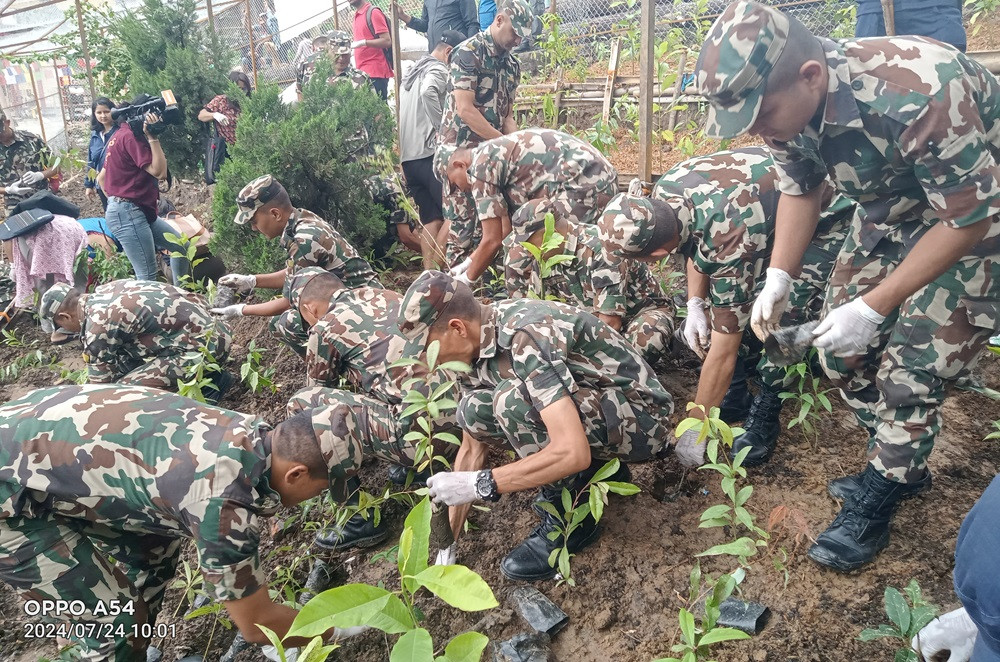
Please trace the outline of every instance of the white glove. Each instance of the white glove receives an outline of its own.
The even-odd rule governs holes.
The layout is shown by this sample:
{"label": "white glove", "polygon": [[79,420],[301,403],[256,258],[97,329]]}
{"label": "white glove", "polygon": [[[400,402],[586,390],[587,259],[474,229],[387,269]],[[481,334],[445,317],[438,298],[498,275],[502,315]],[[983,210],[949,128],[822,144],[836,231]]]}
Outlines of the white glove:
{"label": "white glove", "polygon": [[459,276],[466,273],[471,265],[472,261],[471,257],[468,257],[461,263],[450,270],[450,275],[457,278]]}
{"label": "white glove", "polygon": [[31,186],[45,179],[43,172],[39,171],[33,171],[24,174],[21,178],[21,181],[24,185]]}
{"label": "white glove", "polygon": [[255,275],[228,274],[219,279],[218,284],[224,286],[232,288],[240,292],[246,292],[256,288],[257,280]]}
{"label": "white glove", "polygon": [[693,297],[687,301],[687,315],[683,330],[683,335],[685,342],[700,358],[704,359],[711,340],[711,334],[707,317],[705,310],[709,307],[703,298]]}
{"label": "white glove", "polygon": [[246,304],[234,304],[229,306],[209,309],[211,314],[224,320],[229,320],[243,316],[243,310]]}
{"label": "white glove", "polygon": [[213,117],[219,124],[224,126],[229,124],[229,120],[227,116],[219,112],[214,112]]}
{"label": "white glove", "polygon": [[366,44],[366,40],[356,40],[351,43],[351,48],[354,49],[360,48],[365,46]]}
{"label": "white glove", "polygon": [[768,267],[766,271],[766,280],[761,292],[753,304],[751,318],[751,327],[759,339],[763,340],[779,327],[780,319],[787,307],[791,288],[793,280],[790,275],[781,269]]}
{"label": "white glove", "polygon": [[14,183],[15,184],[10,184],[5,187],[6,193],[12,195],[27,195],[33,193],[34,189],[30,187],[21,185]]}
{"label": "white glove", "polygon": [[471,287],[472,286],[472,282],[466,273],[461,273],[453,278],[458,282],[463,283]]}
{"label": "white glove", "polygon": [[[281,658],[278,653],[276,648],[271,645],[265,645],[261,647],[261,652],[265,658],[274,662],[281,662]],[[284,652],[285,654],[285,662],[297,662],[299,653],[299,648],[286,648]]]}
{"label": "white glove", "polygon": [[967,662],[971,657],[978,633],[978,629],[972,621],[963,607],[945,614],[935,619],[921,630],[911,641],[911,647],[927,660],[936,659],[935,655],[943,651],[951,652],[946,662]]}
{"label": "white glove", "polygon": [[434,564],[435,565],[454,565],[457,557],[457,542],[445,548],[438,551]]}
{"label": "white glove", "polygon": [[436,473],[427,480],[428,493],[433,502],[450,506],[456,506],[470,503],[478,499],[476,491],[476,471],[460,471],[458,472],[446,472]]}
{"label": "white glove", "polygon": [[862,298],[859,297],[849,303],[831,310],[813,331],[814,338],[813,345],[831,352],[838,357],[852,356],[865,353],[878,331],[878,327],[886,319],[867,305]]}
{"label": "white glove", "polygon": [[704,462],[705,445],[704,441],[698,444],[698,438],[700,434],[700,426],[686,431],[679,437],[675,439],[675,447],[674,452],[683,466],[691,468],[701,466]]}

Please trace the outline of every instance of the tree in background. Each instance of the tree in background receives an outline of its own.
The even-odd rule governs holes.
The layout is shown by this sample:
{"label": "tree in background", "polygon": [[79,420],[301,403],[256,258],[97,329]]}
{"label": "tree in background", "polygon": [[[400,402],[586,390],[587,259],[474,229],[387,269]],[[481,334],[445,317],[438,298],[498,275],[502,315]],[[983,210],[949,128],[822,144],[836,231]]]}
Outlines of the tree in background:
{"label": "tree in background", "polygon": [[[122,99],[128,84],[131,61],[127,50],[121,41],[112,37],[108,27],[115,16],[112,4],[98,7],[86,2],[81,4],[83,12],[83,23],[91,56],[96,58],[92,68],[99,96],[106,96],[117,101]],[[52,35],[49,40],[63,48],[63,57],[70,62],[81,62],[84,58],[79,32],[71,30],[67,32]],[[66,9],[65,17],[72,25],[76,25],[76,6]],[[86,72],[84,67],[74,68],[75,77],[86,83]]]}
{"label": "tree in background", "polygon": [[355,89],[347,82],[325,83],[333,71],[328,61],[322,61],[303,91],[303,100],[292,107],[280,103],[278,88],[271,85],[260,88],[251,99],[244,101],[235,144],[229,151],[230,156],[218,175],[213,198],[213,251],[225,260],[230,269],[253,273],[264,273],[280,268],[286,256],[279,246],[246,226],[235,226],[236,196],[245,184],[264,174],[273,174],[286,188],[294,205],[314,212],[332,224],[363,254],[367,254],[375,242],[386,234],[385,211],[372,202],[364,181],[378,170],[365,156],[377,150],[390,147],[393,140],[393,120],[388,107],[368,88]]}

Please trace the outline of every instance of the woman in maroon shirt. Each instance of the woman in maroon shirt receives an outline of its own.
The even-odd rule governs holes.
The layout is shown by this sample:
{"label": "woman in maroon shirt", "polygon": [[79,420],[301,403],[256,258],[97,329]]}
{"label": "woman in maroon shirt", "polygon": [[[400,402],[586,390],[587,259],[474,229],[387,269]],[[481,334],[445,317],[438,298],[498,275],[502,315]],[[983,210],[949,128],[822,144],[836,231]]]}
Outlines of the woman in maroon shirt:
{"label": "woman in maroon shirt", "polygon": [[[203,122],[215,122],[219,132],[228,146],[236,143],[236,126],[241,110],[239,100],[231,98],[224,94],[215,96],[210,102],[205,105],[198,115],[198,119]],[[233,82],[249,97],[252,90],[250,79],[246,74],[240,71],[232,71],[228,77]]]}

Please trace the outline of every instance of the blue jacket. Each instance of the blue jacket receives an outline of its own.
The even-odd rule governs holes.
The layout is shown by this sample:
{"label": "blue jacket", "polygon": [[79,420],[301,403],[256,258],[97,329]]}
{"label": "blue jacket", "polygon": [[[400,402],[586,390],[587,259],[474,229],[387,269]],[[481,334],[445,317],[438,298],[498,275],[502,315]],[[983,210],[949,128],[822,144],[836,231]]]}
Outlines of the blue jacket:
{"label": "blue jacket", "polygon": [[94,177],[87,175],[84,184],[86,188],[96,188],[96,173],[99,173],[104,164],[106,151],[107,142],[111,137],[119,128],[119,124],[114,124],[104,137],[97,131],[92,131],[88,149],[87,172],[89,173],[92,169],[96,172]]}
{"label": "blue jacket", "polygon": [[1000,518],[1000,477],[996,477],[966,517],[959,531],[955,554],[954,583],[956,593],[979,632],[971,662],[997,662],[1000,657],[1000,563],[997,552],[1000,547],[1000,529],[997,525]]}

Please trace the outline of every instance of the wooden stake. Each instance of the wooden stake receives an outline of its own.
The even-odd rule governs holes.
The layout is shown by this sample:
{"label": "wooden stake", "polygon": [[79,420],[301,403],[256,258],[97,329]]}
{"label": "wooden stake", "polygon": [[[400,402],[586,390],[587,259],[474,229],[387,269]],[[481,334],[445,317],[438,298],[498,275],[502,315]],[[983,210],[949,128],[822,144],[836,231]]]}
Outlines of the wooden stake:
{"label": "wooden stake", "polygon": [[215,25],[214,12],[213,7],[212,0],[206,0],[206,5],[207,15],[211,31],[215,34]]}
{"label": "wooden stake", "polygon": [[89,87],[92,99],[97,98],[96,88],[92,68],[88,44],[83,21],[81,0],[75,0],[78,28],[81,40],[81,45],[84,57],[86,71],[88,79]]}
{"label": "wooden stake", "polygon": [[894,20],[894,7],[893,0],[881,0],[881,3],[886,33],[887,36],[896,36]]}
{"label": "wooden stake", "polygon": [[401,63],[401,53],[399,35],[399,14],[397,2],[391,2],[391,16],[392,42],[391,46],[394,63],[393,67],[395,116],[397,132],[397,144],[401,144],[401,136],[399,135],[400,115]]}
{"label": "wooden stake", "polygon": [[619,37],[612,42],[607,75],[607,79],[605,87],[602,111],[602,120],[605,125],[610,121],[610,115],[612,103],[614,87],[617,79],[617,72],[619,64],[621,43],[621,37]]}
{"label": "wooden stake", "polygon": [[[338,9],[337,0],[333,0],[332,4],[333,8],[333,12],[334,26],[336,30],[340,30],[339,15]],[[353,34],[352,37],[353,40]]]}
{"label": "wooden stake", "polygon": [[652,176],[652,145],[653,111],[654,56],[655,0],[642,0],[641,11],[640,81],[639,92],[639,159],[638,168],[642,181],[650,181]]}
{"label": "wooden stake", "polygon": [[69,147],[69,139],[70,135],[68,131],[68,123],[65,103],[63,95],[63,88],[60,79],[59,67],[55,59],[53,59],[53,65],[56,76],[56,81],[61,112],[64,125],[64,132],[66,136],[67,143],[67,147]]}
{"label": "wooden stake", "polygon": [[259,87],[258,80],[258,76],[256,52],[256,47],[253,30],[253,24],[251,15],[250,0],[245,0],[245,14],[249,40],[251,61],[254,86],[255,90]]}
{"label": "wooden stake", "polygon": [[[683,79],[685,71],[687,54],[687,49],[681,52],[679,63],[677,78],[675,83],[674,96],[675,100],[680,98],[683,87]],[[673,103],[668,124],[668,130],[673,131],[676,125],[679,110],[676,103]]]}
{"label": "wooden stake", "polygon": [[41,131],[41,135],[43,142],[47,142],[46,131],[45,132],[44,122],[34,74],[33,71],[33,65],[30,63],[26,65],[28,70],[33,92],[35,99],[36,110],[38,114]]}
{"label": "wooden stake", "polygon": [[552,129],[558,128],[559,124],[559,120],[563,103],[563,70],[561,66],[557,73],[557,78],[554,84],[554,91],[555,95],[554,102],[554,113]]}

